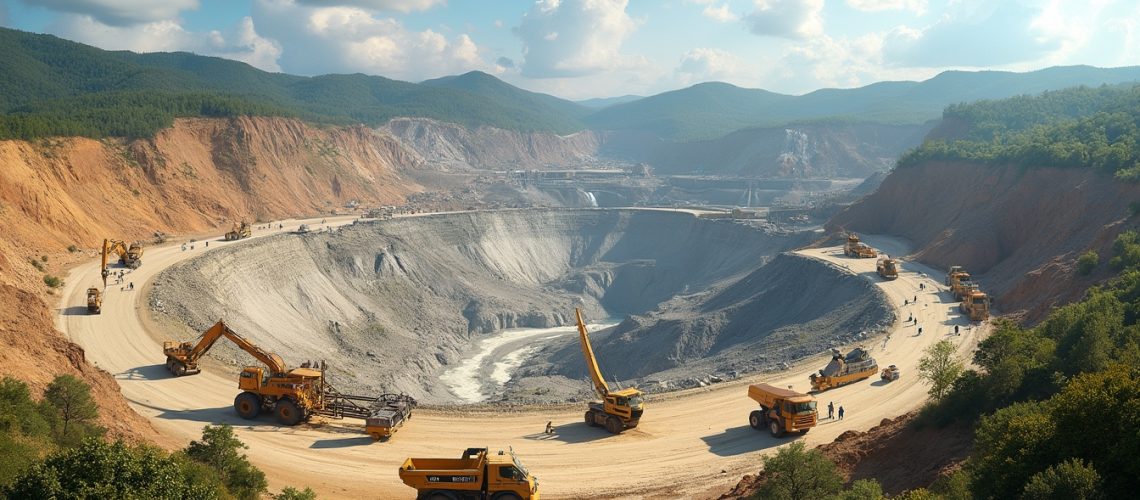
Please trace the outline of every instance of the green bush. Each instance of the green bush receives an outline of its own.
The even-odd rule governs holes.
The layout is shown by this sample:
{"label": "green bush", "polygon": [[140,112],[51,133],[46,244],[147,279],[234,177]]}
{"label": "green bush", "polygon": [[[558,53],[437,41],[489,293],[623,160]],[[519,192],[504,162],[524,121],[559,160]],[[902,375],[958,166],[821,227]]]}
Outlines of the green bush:
{"label": "green bush", "polygon": [[44,275],[43,282],[48,286],[54,288],[58,288],[64,285],[64,281],[57,277],[52,275]]}
{"label": "green bush", "polygon": [[817,449],[808,450],[801,440],[779,449],[776,454],[763,457],[763,469],[769,478],[760,486],[754,498],[765,499],[773,498],[786,499],[810,499],[829,498],[837,494],[842,490],[843,480],[833,463]]}
{"label": "green bush", "polygon": [[1082,275],[1089,275],[1099,264],[1099,255],[1094,250],[1090,250],[1082,255],[1078,258],[1078,272]]}

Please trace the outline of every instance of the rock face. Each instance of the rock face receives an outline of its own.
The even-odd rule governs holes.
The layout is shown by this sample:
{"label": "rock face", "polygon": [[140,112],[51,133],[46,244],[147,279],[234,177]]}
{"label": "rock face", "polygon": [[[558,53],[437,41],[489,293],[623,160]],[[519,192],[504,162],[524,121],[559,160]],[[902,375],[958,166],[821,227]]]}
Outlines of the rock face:
{"label": "rock face", "polygon": [[[1131,218],[1129,205],[1140,198],[1140,185],[1120,182],[1105,174],[1079,169],[1031,168],[936,162],[891,172],[876,191],[837,215],[830,221],[831,228],[895,235],[910,239],[916,251],[912,257],[939,268],[962,264],[991,296],[996,298],[994,304],[1000,313],[1022,313],[1030,323],[1043,318],[1051,305],[1076,301],[1090,284],[1109,275],[1104,263],[1111,257],[1111,244],[1116,234],[1135,225]],[[1091,248],[1099,253],[1102,264],[1098,271],[1087,277],[1076,274],[1075,259]]]}
{"label": "rock face", "polygon": [[[228,323],[271,351],[288,353],[291,360],[326,358],[337,367],[337,386],[406,391],[426,401],[453,402],[438,375],[489,332],[516,327],[542,328],[572,324],[574,307],[582,307],[589,318],[635,314],[618,332],[598,337],[604,361],[629,356],[617,377],[643,376],[677,367],[707,356],[750,349],[749,359],[774,346],[784,350],[802,332],[792,324],[801,321],[819,333],[806,347],[812,353],[822,350],[822,337],[882,320],[882,314],[854,282],[823,286],[840,274],[824,265],[791,257],[776,257],[789,263],[769,272],[766,264],[781,251],[805,243],[805,237],[770,236],[752,227],[697,218],[687,213],[634,210],[507,210],[404,218],[348,226],[334,233],[278,236],[218,250],[165,273],[157,280],[152,299],[165,315],[186,326],[184,336],[190,339],[224,313]],[[575,352],[574,362],[546,370],[571,384],[582,366],[576,340],[559,349]],[[796,284],[812,283],[813,297],[788,292]],[[222,345],[211,357],[241,356]],[[829,316],[828,307],[838,305],[843,312]],[[771,355],[782,360],[791,351]]]}
{"label": "rock face", "polygon": [[599,145],[598,134],[588,130],[566,136],[544,133],[533,133],[505,130],[486,126],[470,129],[460,125],[421,118],[398,118],[390,121],[379,129],[395,138],[408,149],[418,152],[430,166],[446,170],[467,168],[488,169],[519,169],[580,167],[597,161],[596,156]]}

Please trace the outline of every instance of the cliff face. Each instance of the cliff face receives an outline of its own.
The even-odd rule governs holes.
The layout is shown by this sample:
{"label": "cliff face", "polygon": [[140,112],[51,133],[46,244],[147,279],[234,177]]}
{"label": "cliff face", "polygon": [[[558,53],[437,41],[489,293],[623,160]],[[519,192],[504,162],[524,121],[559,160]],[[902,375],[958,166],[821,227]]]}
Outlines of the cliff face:
{"label": "cliff face", "polygon": [[[35,142],[0,141],[0,345],[0,375],[24,379],[38,394],[55,375],[69,373],[88,381],[100,406],[101,422],[114,434],[152,440],[156,437],[148,423],[128,408],[111,375],[86,362],[83,350],[55,330],[52,317],[53,292],[44,285],[43,274],[62,275],[69,264],[92,258],[103,238],[148,239],[156,232],[191,234],[227,227],[234,219],[263,220],[319,212],[342,206],[346,200],[392,204],[421,187],[405,179],[400,172],[422,167],[422,159],[385,134],[363,128],[318,129],[293,119],[244,118],[228,120],[183,119],[151,140],[122,141],[75,138],[44,139]],[[71,244],[78,248],[73,254],[64,250]]]}
{"label": "cliff face", "polygon": [[[961,163],[936,162],[891,172],[877,191],[832,218],[830,228],[901,236],[910,240],[916,253],[911,257],[939,268],[962,264],[994,299],[1000,313],[1024,313],[1026,321],[1033,322],[1043,318],[1050,306],[1078,300],[1088,286],[1109,275],[1104,264],[1111,256],[1111,244],[1117,233],[1135,225],[1130,218],[1129,204],[1140,199],[1140,185],[1118,182],[1110,176],[1085,170],[1044,168],[1028,170],[1013,166],[999,167]],[[1091,276],[1080,276],[1074,267],[1077,257],[1091,248],[1099,252],[1102,264]]]}
{"label": "cliff face", "polygon": [[513,131],[484,126],[472,129],[459,125],[421,118],[396,118],[378,129],[396,138],[407,148],[419,152],[430,166],[446,170],[468,168],[490,169],[551,167],[558,168],[571,167],[594,162],[599,145],[599,135],[591,131],[585,131],[566,136],[560,136],[548,133],[530,133]]}

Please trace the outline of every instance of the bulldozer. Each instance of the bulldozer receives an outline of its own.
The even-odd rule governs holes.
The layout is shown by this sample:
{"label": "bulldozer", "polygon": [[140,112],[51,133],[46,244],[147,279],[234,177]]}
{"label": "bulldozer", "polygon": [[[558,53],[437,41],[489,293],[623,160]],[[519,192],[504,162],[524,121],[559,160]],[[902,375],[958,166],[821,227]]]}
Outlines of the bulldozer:
{"label": "bulldozer", "polygon": [[751,412],[749,416],[749,423],[751,427],[757,430],[767,428],[773,437],[780,438],[790,431],[805,434],[813,427],[817,425],[818,420],[817,403],[814,397],[788,389],[783,389],[767,384],[751,384],[748,389],[748,396],[759,404],[760,408]]}
{"label": "bulldozer", "polygon": [[832,349],[832,359],[825,368],[810,376],[812,392],[819,392],[844,385],[870,377],[878,372],[878,364],[863,347],[857,347],[845,356],[837,349]]}
{"label": "bulldozer", "polygon": [[580,309],[576,308],[576,317],[582,350],[596,393],[602,400],[597,402],[590,402],[584,417],[585,423],[589,426],[604,426],[611,434],[619,434],[627,429],[635,428],[643,414],[644,408],[641,391],[636,388],[629,388],[611,391],[602,374],[592,348]]}
{"label": "bulldozer", "polygon": [[90,314],[100,314],[102,302],[103,301],[102,292],[99,288],[95,287],[88,288],[86,293],[87,299],[87,309]]}
{"label": "bulldozer", "polygon": [[877,256],[877,252],[871,247],[861,242],[859,237],[854,233],[849,233],[844,248],[844,254],[849,257],[862,258],[874,258]]}
{"label": "bulldozer", "polygon": [[899,267],[898,260],[884,254],[879,259],[877,262],[877,272],[883,279],[890,280],[898,279],[899,273]]}
{"label": "bulldozer", "polygon": [[959,308],[960,312],[967,315],[973,321],[986,321],[989,317],[989,297],[974,284],[963,296]]}
{"label": "bulldozer", "polygon": [[234,241],[249,237],[252,235],[250,224],[244,220],[239,223],[235,222],[231,230],[224,235],[224,239],[227,241]]}
{"label": "bulldozer", "polygon": [[143,248],[141,243],[137,242],[132,243],[128,246],[125,242],[119,240],[105,239],[103,243],[101,255],[101,274],[105,288],[107,279],[110,274],[108,267],[108,262],[110,254],[118,254],[120,264],[132,269],[136,269],[141,266],[142,262]]}
{"label": "bulldozer", "polygon": [[955,274],[964,272],[964,267],[959,265],[952,265],[947,272],[946,276],[943,283],[947,286],[951,286],[951,277]]}
{"label": "bulldozer", "polygon": [[[274,414],[280,424],[291,426],[296,425],[314,415],[328,416],[335,418],[352,417],[367,420],[372,419],[368,433],[374,436],[388,437],[408,419],[416,402],[411,396],[386,394],[377,397],[357,396],[342,394],[331,387],[324,376],[327,366],[323,363],[315,367],[307,363],[298,368],[288,369],[280,356],[266,351],[230,329],[222,319],[202,334],[196,342],[164,342],[163,349],[166,359],[166,367],[175,377],[200,373],[199,360],[220,338],[227,338],[266,366],[246,366],[239,375],[238,387],[242,392],[234,399],[234,409],[243,419],[254,419],[264,412]],[[387,412],[398,406],[398,418]]]}

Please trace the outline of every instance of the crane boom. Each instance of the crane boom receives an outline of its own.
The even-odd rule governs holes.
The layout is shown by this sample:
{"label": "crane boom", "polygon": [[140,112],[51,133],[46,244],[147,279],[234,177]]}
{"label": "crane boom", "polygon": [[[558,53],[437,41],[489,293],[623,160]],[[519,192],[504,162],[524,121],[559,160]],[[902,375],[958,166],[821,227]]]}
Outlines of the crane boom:
{"label": "crane boom", "polygon": [[230,329],[223,320],[219,320],[216,324],[204,332],[197,343],[189,350],[184,359],[189,364],[193,364],[213,346],[219,338],[225,337],[233,342],[240,348],[267,366],[271,374],[278,374],[286,372],[285,363],[279,355],[268,352]]}
{"label": "crane boom", "polygon": [[599,397],[603,398],[610,393],[605,380],[602,375],[591,345],[585,325],[583,321],[580,309],[576,307],[576,313],[577,325],[580,336],[580,343],[595,390]]}

